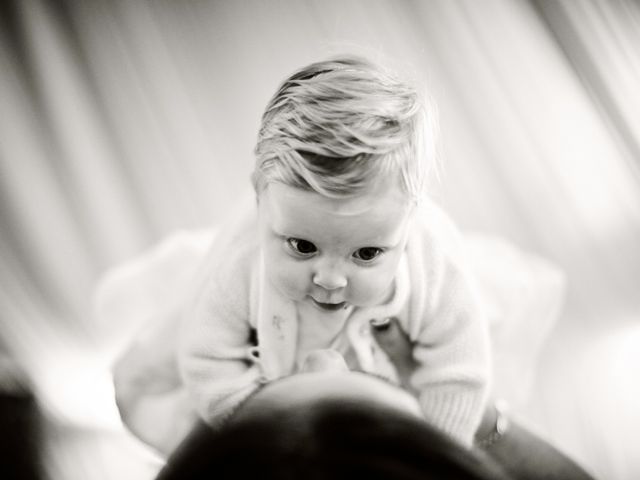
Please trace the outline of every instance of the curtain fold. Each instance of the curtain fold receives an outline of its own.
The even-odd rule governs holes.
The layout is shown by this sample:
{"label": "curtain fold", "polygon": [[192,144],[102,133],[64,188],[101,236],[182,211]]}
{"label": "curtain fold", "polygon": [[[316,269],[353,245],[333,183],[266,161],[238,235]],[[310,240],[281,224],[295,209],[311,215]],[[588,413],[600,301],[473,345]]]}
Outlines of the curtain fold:
{"label": "curtain fold", "polygon": [[445,174],[433,194],[465,230],[493,232],[553,260],[568,274],[569,296],[563,327],[604,329],[638,319],[640,268],[640,5],[628,0],[564,2],[552,0],[304,1],[137,1],[13,0],[0,4],[0,347],[18,359],[38,381],[48,384],[48,367],[64,372],[73,354],[56,363],[59,352],[101,352],[101,340],[91,322],[91,299],[95,282],[107,269],[139,253],[173,230],[207,227],[221,220],[235,203],[251,195],[252,153],[262,110],[281,79],[301,65],[342,52],[355,52],[379,59],[424,83],[439,106]]}

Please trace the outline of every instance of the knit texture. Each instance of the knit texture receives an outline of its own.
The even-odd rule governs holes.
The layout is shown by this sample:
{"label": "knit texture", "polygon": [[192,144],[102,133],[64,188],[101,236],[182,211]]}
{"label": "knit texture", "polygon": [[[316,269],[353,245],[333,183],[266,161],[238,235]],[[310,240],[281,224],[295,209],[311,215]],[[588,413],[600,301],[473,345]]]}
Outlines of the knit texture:
{"label": "knit texture", "polygon": [[[426,420],[469,447],[481,419],[489,386],[490,369],[487,327],[471,278],[466,269],[458,233],[446,215],[431,202],[420,206],[395,279],[393,296],[386,303],[373,307],[353,309],[343,330],[326,348],[335,348],[346,354],[348,349],[355,353],[356,367],[368,372],[385,375],[389,373],[389,363],[375,343],[370,332],[369,321],[374,318],[397,317],[414,344],[414,357],[420,364],[411,379],[412,386],[419,392],[419,400]],[[296,372],[298,355],[300,312],[296,304],[278,294],[265,278],[258,239],[256,212],[245,212],[234,226],[222,228],[207,258],[191,309],[184,320],[178,357],[181,374],[201,416],[213,426],[231,411],[235,405],[262,383]],[[251,344],[257,331],[258,346]]]}

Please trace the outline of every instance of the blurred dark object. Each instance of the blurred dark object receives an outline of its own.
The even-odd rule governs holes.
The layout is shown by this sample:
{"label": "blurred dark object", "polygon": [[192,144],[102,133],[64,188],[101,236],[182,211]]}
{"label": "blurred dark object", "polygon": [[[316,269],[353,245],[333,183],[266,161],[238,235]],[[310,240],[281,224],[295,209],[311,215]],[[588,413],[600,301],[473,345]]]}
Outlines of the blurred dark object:
{"label": "blurred dark object", "polygon": [[13,361],[0,355],[0,475],[3,480],[39,480],[44,478],[41,457],[41,417],[35,397],[26,385],[25,377]]}

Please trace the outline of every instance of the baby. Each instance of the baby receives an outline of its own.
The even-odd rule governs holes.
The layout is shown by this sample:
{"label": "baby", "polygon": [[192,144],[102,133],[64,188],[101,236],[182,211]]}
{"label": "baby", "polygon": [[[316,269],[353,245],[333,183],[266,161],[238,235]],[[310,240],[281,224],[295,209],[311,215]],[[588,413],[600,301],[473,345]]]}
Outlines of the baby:
{"label": "baby", "polygon": [[235,222],[220,230],[207,258],[202,281],[180,339],[179,356],[180,372],[201,416],[213,426],[260,385],[301,370],[310,353],[327,348],[341,354],[350,368],[393,378],[394,370],[371,336],[370,326],[395,316],[413,342],[413,357],[419,365],[411,380],[426,420],[469,447],[481,419],[488,388],[489,360],[486,326],[458,247],[458,233],[444,214],[425,195],[427,175],[435,162],[432,115],[415,89],[365,59],[346,57],[313,64],[288,77],[270,101],[263,116],[256,150],[256,166],[253,177],[258,207],[239,214]]}

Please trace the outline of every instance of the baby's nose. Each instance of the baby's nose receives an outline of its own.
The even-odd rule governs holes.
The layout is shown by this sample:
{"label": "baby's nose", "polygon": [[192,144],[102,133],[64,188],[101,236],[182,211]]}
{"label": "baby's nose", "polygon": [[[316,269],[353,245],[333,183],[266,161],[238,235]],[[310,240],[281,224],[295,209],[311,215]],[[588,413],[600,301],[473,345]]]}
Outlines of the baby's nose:
{"label": "baby's nose", "polygon": [[327,290],[335,290],[343,288],[347,285],[347,279],[345,275],[335,269],[322,269],[313,276],[313,283]]}

